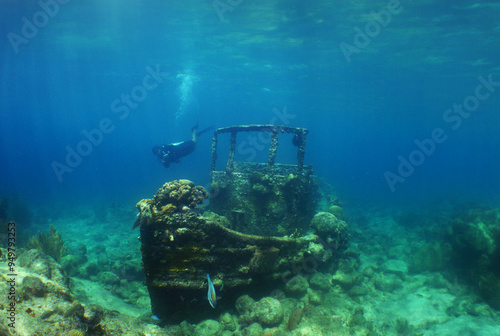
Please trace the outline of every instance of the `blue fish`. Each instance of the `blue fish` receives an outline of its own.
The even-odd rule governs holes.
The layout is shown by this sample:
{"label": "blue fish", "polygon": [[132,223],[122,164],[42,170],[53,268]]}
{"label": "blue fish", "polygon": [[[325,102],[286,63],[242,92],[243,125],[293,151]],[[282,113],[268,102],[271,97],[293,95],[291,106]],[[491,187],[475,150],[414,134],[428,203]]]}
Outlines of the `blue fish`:
{"label": "blue fish", "polygon": [[218,297],[216,295],[215,289],[213,283],[210,278],[209,274],[207,272],[206,278],[207,276],[208,284],[208,289],[207,298],[211,306],[214,308],[216,307]]}

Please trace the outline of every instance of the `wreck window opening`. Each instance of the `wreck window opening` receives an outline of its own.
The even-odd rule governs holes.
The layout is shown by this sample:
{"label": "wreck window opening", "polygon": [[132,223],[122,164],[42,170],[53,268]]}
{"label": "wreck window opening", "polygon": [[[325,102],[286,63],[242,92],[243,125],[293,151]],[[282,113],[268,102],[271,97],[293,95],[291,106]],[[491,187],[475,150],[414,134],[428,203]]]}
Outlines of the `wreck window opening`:
{"label": "wreck window opening", "polygon": [[[220,141],[219,136],[223,134],[229,134],[229,150],[227,162],[224,171],[230,175],[241,167],[239,155],[244,151],[252,152],[256,157],[259,147],[251,148],[243,148],[247,145],[256,144],[263,150],[263,145],[257,143],[258,137],[247,136],[248,142],[240,142],[238,146],[238,137],[245,133],[268,133],[270,138],[267,162],[267,171],[273,174],[275,167],[276,159],[278,151],[279,137],[285,134],[293,134],[292,141],[293,145],[297,148],[297,164],[288,166],[295,166],[297,174],[303,174],[304,163],[305,147],[308,130],[303,128],[298,128],[285,126],[267,125],[241,125],[221,128],[215,130],[212,146],[212,154],[211,171],[215,173],[217,162],[220,162],[217,148]],[[247,169],[249,164],[259,164],[256,162],[252,162],[251,158],[247,158]],[[261,135],[261,141],[266,142],[268,137]],[[238,154],[236,153],[239,145]]]}
{"label": "wreck window opening", "polygon": [[297,147],[293,144],[295,135],[287,133],[279,135],[279,148],[277,152],[276,159],[276,163],[289,164],[297,164]]}
{"label": "wreck window opening", "polygon": [[269,153],[269,149],[271,141],[271,134],[267,132],[241,132],[237,135],[236,144],[236,149],[235,153],[234,160],[240,162],[251,162],[266,163],[268,159]]}

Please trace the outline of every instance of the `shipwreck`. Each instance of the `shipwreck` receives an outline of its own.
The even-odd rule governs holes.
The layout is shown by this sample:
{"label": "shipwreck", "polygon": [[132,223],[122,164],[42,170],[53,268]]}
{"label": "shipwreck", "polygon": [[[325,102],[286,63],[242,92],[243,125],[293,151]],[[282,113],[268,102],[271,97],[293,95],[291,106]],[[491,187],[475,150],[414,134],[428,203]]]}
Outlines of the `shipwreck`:
{"label": "shipwreck", "polygon": [[[243,125],[216,129],[214,133],[212,149],[210,195],[205,189],[188,180],[178,180],[165,183],[152,199],[141,200],[137,205],[139,212],[135,227],[140,226],[141,246],[146,283],[150,294],[153,314],[168,321],[177,322],[184,320],[197,321],[217,314],[217,309],[231,309],[239,295],[248,294],[256,297],[268,295],[272,289],[279,289],[306,265],[312,263],[318,267],[328,267],[348,245],[347,227],[341,224],[334,230],[312,230],[310,226],[311,220],[315,214],[318,194],[312,166],[304,164],[305,148],[308,130],[303,128],[269,125]],[[270,137],[268,161],[263,163],[236,161],[237,136],[249,132],[264,132]],[[298,149],[296,165],[275,163],[280,134],[292,134],[292,145]],[[217,149],[221,134],[229,134],[229,150],[227,162],[223,170],[216,170]],[[222,298],[214,311],[207,300],[207,273],[211,277],[217,292]],[[202,206],[206,199],[210,199],[208,205]]]}

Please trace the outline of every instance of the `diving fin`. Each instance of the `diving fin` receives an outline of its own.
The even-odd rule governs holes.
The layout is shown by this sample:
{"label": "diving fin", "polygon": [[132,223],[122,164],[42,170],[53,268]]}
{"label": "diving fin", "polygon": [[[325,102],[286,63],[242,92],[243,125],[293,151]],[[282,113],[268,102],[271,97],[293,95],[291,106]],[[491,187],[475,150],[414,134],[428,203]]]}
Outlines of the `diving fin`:
{"label": "diving fin", "polygon": [[198,132],[197,133],[197,137],[198,137],[202,134],[211,130],[215,129],[215,126],[212,126],[208,127]]}

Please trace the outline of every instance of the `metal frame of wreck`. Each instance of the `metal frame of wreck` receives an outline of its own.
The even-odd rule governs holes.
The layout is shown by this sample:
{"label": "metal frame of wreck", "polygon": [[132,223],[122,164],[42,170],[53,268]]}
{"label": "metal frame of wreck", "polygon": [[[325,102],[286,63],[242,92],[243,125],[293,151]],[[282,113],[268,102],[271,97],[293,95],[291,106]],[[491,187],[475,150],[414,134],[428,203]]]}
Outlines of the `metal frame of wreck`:
{"label": "metal frame of wreck", "polygon": [[231,174],[234,170],[234,158],[236,147],[236,141],[237,133],[242,132],[267,132],[271,134],[271,141],[269,149],[268,166],[268,170],[271,174],[274,170],[274,166],[278,142],[278,133],[288,133],[293,134],[298,137],[298,141],[300,141],[297,146],[298,147],[297,162],[297,174],[302,173],[304,162],[306,138],[308,133],[308,129],[285,126],[269,125],[240,125],[215,129],[212,146],[211,171],[214,173],[217,155],[218,134],[230,133],[230,149],[226,169],[226,173]]}

